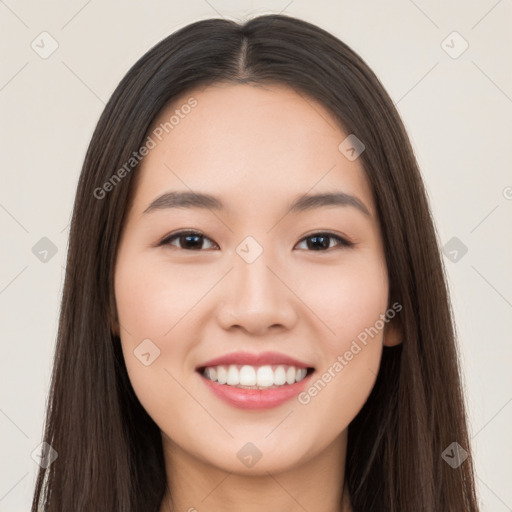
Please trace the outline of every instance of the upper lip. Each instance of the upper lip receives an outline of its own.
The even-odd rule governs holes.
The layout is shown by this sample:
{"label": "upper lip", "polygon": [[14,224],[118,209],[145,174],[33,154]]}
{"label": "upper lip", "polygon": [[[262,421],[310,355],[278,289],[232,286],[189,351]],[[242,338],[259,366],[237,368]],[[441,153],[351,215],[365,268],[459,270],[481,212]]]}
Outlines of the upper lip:
{"label": "upper lip", "polygon": [[276,365],[284,365],[293,366],[297,368],[311,368],[313,366],[298,360],[287,355],[276,352],[265,352],[257,354],[246,352],[233,352],[207,361],[197,366],[196,370],[203,368],[224,365],[249,365],[253,366]]}

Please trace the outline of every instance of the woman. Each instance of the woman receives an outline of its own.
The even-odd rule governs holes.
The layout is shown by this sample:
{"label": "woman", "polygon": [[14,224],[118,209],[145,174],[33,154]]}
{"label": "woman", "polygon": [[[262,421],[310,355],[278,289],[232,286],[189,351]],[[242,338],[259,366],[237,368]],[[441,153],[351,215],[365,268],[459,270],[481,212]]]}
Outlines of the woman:
{"label": "woman", "polygon": [[240,24],[222,19],[196,22],[169,36],[141,58],[120,83],[101,116],[87,153],[76,194],[45,440],[59,456],[39,472],[32,510],[63,511],[277,510],[354,511],[478,511],[451,312],[440,253],[424,187],[405,129],[389,96],[363,60],[336,37],[305,21],[271,14]]}

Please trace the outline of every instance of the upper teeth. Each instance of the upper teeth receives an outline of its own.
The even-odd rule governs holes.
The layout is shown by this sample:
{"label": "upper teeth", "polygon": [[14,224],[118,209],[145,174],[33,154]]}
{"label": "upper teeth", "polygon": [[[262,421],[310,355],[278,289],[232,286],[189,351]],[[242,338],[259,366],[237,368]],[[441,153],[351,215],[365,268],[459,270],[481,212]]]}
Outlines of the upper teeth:
{"label": "upper teeth", "polygon": [[301,381],[307,375],[307,368],[297,368],[293,366],[280,365],[274,366],[267,365],[258,367],[247,365],[235,365],[225,366],[221,365],[213,367],[206,367],[203,372],[203,375],[210,380],[223,384],[234,386],[263,387],[280,386],[286,384],[291,384]]}

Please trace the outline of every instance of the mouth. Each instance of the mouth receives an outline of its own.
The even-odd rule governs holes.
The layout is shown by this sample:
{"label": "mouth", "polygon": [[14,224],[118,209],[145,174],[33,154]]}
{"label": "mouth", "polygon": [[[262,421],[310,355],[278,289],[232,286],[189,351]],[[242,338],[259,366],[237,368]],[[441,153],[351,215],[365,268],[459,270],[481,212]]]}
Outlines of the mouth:
{"label": "mouth", "polygon": [[266,356],[248,356],[244,353],[244,357],[231,356],[211,361],[196,368],[197,372],[208,389],[217,397],[232,406],[244,409],[262,409],[276,407],[298,395],[306,386],[310,380],[315,368],[286,357]]}
{"label": "mouth", "polygon": [[265,365],[261,366],[243,365],[224,365],[200,367],[197,371],[206,379],[217,384],[234,387],[241,389],[257,389],[261,390],[274,389],[284,386],[289,386],[294,384],[300,382],[313,372],[314,368],[296,367],[292,365]]}

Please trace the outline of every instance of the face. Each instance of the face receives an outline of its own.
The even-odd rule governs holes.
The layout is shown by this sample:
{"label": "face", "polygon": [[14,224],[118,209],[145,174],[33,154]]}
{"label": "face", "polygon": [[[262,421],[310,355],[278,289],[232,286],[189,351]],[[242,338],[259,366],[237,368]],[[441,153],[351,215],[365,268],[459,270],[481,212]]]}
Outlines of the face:
{"label": "face", "polygon": [[[347,136],[321,105],[283,86],[261,86],[218,84],[189,92],[166,109],[155,122],[151,147],[139,170],[133,200],[126,218],[115,262],[115,293],[119,333],[129,377],[139,401],[162,431],[164,447],[226,471],[241,473],[287,470],[331,450],[345,440],[348,426],[365,402],[376,380],[383,345],[398,342],[394,322],[388,321],[388,275],[374,201],[359,158],[349,159],[338,147]],[[168,195],[177,192],[211,195],[204,199]],[[169,119],[179,110],[168,133],[158,127]],[[253,469],[251,460],[262,456]]]}

